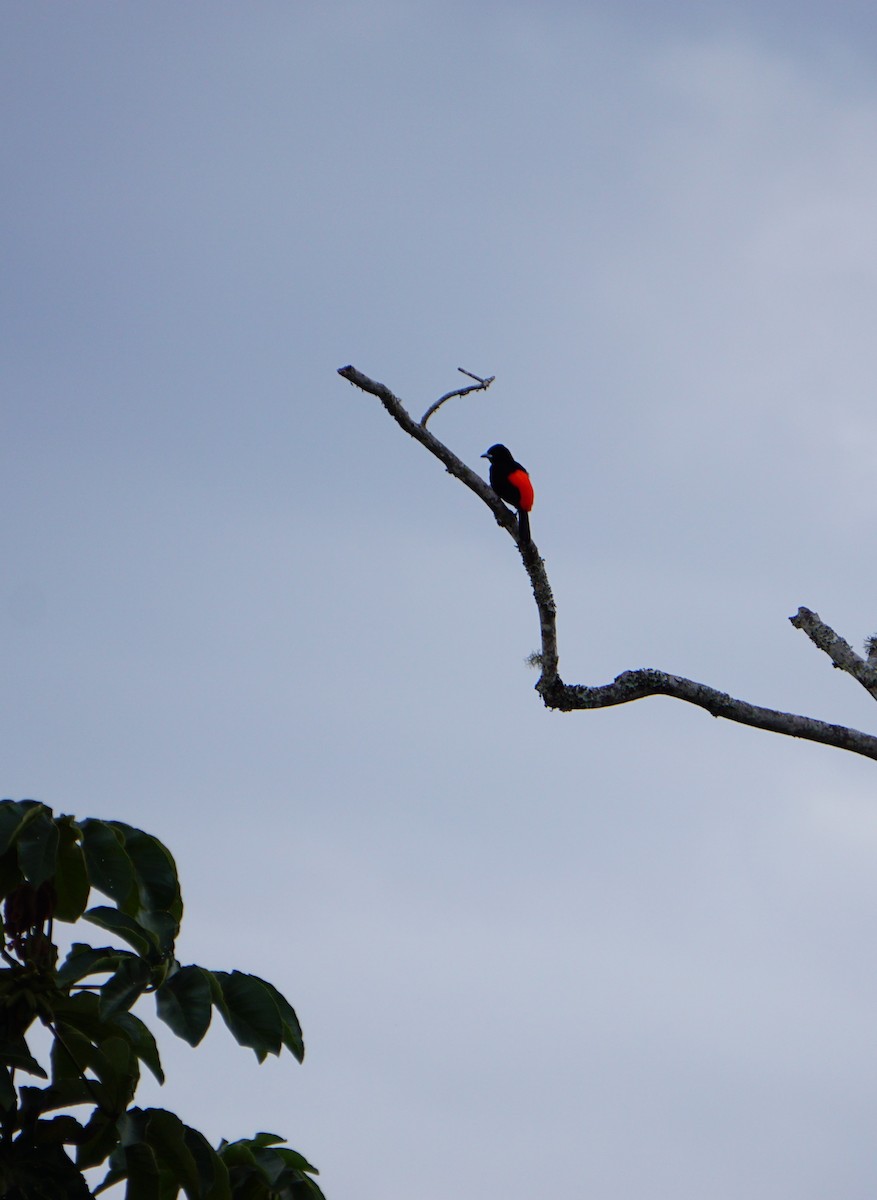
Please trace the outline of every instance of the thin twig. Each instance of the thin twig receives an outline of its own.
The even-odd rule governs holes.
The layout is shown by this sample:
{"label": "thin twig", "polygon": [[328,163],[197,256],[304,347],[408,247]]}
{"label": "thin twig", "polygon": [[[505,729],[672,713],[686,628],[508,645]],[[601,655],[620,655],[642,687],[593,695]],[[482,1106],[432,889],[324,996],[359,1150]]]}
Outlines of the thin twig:
{"label": "thin twig", "polygon": [[420,425],[425,427],[428,420],[446,400],[456,396],[463,396],[479,390],[486,390],[495,379],[495,375],[484,379],[462,368],[458,367],[459,372],[477,381],[477,383],[460,389],[449,391],[438,399],[434,404],[430,406],[421,419]]}
{"label": "thin twig", "polygon": [[[530,580],[539,616],[542,646],[539,662],[542,671],[536,687],[547,708],[568,711],[611,707],[655,695],[667,695],[702,708],[713,715],[764,730],[836,747],[877,760],[877,736],[807,717],[757,706],[700,683],[650,668],[622,672],[613,682],[602,686],[566,685],[559,676],[555,605],[544,562],[533,544],[522,545],[518,539],[517,521],[484,480],[409,415],[402,403],[384,384],[378,383],[351,366],[345,366],[338,373],[359,388],[378,397],[393,419],[445,465],[448,470],[479,496],[517,544]],[[815,642],[870,690],[877,673],[859,658],[860,667],[845,657],[840,642],[854,659],[859,659],[847,644],[819,621],[819,625],[831,635],[833,649]],[[792,622],[805,629],[807,609],[801,609]]]}

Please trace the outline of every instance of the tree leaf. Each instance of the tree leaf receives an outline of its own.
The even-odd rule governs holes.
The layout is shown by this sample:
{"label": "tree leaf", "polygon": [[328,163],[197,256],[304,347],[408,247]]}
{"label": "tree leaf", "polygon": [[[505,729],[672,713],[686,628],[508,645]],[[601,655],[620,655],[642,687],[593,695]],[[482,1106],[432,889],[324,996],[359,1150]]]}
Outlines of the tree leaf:
{"label": "tree leaf", "polygon": [[58,827],[47,811],[38,811],[29,821],[26,817],[17,836],[18,856],[19,864],[26,880],[36,887],[56,875],[60,837]]}
{"label": "tree leaf", "polygon": [[[22,1111],[38,1114],[59,1109],[65,1109],[81,1104],[95,1104],[95,1096],[97,1089],[92,1088],[78,1076],[63,1079],[56,1083],[52,1083],[48,1088],[22,1088]],[[26,1103],[23,1101],[27,1093]]]}
{"label": "tree leaf", "polygon": [[146,1141],[153,1151],[160,1168],[168,1169],[176,1185],[183,1187],[191,1200],[196,1200],[201,1194],[201,1178],[197,1162],[185,1140],[185,1126],[177,1115],[162,1109],[147,1110]]}
{"label": "tree leaf", "polygon": [[122,844],[121,836],[106,822],[90,818],[80,822],[83,851],[91,885],[115,901],[119,907],[124,907],[136,885],[133,866]]}
{"label": "tree leaf", "polygon": [[43,812],[51,816],[51,811],[39,802],[30,800],[16,801],[7,799],[0,802],[0,857],[8,851],[22,831],[23,827]]}
{"label": "tree leaf", "polygon": [[136,956],[129,951],[109,947],[95,948],[83,943],[74,943],[69,951],[65,960],[58,971],[58,982],[63,986],[68,986],[92,974],[111,974],[117,970],[122,961]]}
{"label": "tree leaf", "polygon": [[111,1157],[109,1174],[95,1191],[95,1195],[123,1179],[128,1178],[127,1200],[133,1185],[148,1187],[154,1179],[159,1198],[176,1197],[181,1187],[192,1200],[232,1200],[226,1168],[202,1134],[184,1125],[176,1115],[165,1110],[131,1108],[118,1121],[121,1144]]}
{"label": "tree leaf", "polygon": [[224,1143],[220,1148],[219,1154],[229,1168],[240,1166],[256,1167],[256,1162],[253,1151],[246,1139],[242,1139],[231,1143]]}
{"label": "tree leaf", "polygon": [[17,1094],[9,1069],[4,1066],[0,1066],[0,1110],[7,1111],[15,1106],[17,1099]]}
{"label": "tree leaf", "polygon": [[253,1148],[261,1148],[274,1146],[283,1144],[286,1140],[281,1136],[266,1132],[259,1132],[250,1139],[240,1139]]}
{"label": "tree leaf", "polygon": [[4,799],[0,804],[0,856],[6,853],[12,844],[16,833],[23,817],[23,813],[18,803],[10,799]]}
{"label": "tree leaf", "polygon": [[47,1120],[40,1120],[35,1123],[33,1136],[35,1143],[41,1145],[54,1143],[71,1145],[79,1142],[84,1128],[80,1122],[70,1115],[63,1115]]}
{"label": "tree leaf", "polygon": [[186,1126],[184,1130],[185,1142],[197,1164],[202,1184],[202,1197],[206,1200],[232,1200],[228,1170],[217,1152],[199,1131]]}
{"label": "tree leaf", "polygon": [[124,1156],[125,1170],[124,1177],[128,1181],[124,1200],[161,1200],[160,1174],[154,1153],[150,1147],[143,1143],[137,1143],[125,1148]]}
{"label": "tree leaf", "polygon": [[308,1197],[312,1200],[326,1200],[326,1197],[314,1179],[307,1175],[302,1176],[301,1184],[294,1189],[295,1200],[303,1200]]}
{"label": "tree leaf", "polygon": [[191,965],[182,967],[169,977],[156,991],[156,1014],[180,1037],[193,1047],[198,1045],[206,1033],[211,1021],[212,1011],[212,996],[208,973],[201,967]]}
{"label": "tree leaf", "polygon": [[55,1035],[50,1053],[53,1085],[60,1085],[66,1079],[80,1079],[83,1073],[88,1069],[94,1049],[94,1044],[91,1038],[76,1028],[58,1019],[55,1024]]}
{"label": "tree leaf", "polygon": [[298,1195],[304,1183],[316,1187],[312,1180],[308,1179],[306,1173],[318,1174],[317,1170],[301,1155],[290,1148],[270,1144],[279,1140],[270,1135],[258,1135],[249,1141],[256,1162],[273,1192],[279,1195]]}
{"label": "tree leaf", "polygon": [[289,1147],[285,1146],[278,1146],[274,1152],[280,1156],[287,1165],[300,1171],[316,1175],[319,1173],[318,1169],[311,1164],[303,1155]]}
{"label": "tree leaf", "polygon": [[148,911],[167,912],[178,924],[182,916],[183,908],[176,865],[170,851],[157,838],[122,822],[115,821],[108,824],[122,836],[126,852],[133,866],[138,890],[140,907]]}
{"label": "tree leaf", "polygon": [[[123,1181],[126,1177],[125,1158],[124,1151],[121,1156],[121,1166],[111,1166],[107,1174],[104,1178],[93,1190],[92,1194],[94,1197]],[[114,1156],[110,1156],[112,1161]]]}
{"label": "tree leaf", "polygon": [[127,1011],[145,991],[149,984],[151,976],[151,970],[149,964],[139,957],[131,956],[122,960],[113,976],[102,985],[100,993],[100,1016],[105,1020],[120,1012]]}
{"label": "tree leaf", "polygon": [[122,1036],[112,1036],[103,1040],[93,1053],[91,1065],[102,1085],[101,1096],[103,1107],[116,1117],[128,1107],[139,1082],[139,1063],[129,1042]]}
{"label": "tree leaf", "polygon": [[274,985],[264,980],[260,982],[268,989],[278,1008],[282,1024],[282,1037],[283,1043],[301,1064],[305,1052],[301,1027],[294,1009]]}
{"label": "tree leaf", "polygon": [[130,1012],[123,1012],[115,1015],[113,1024],[121,1030],[128,1040],[137,1056],[150,1070],[160,1084],[165,1083],[165,1077],[161,1064],[155,1039],[148,1027],[140,1019]]}
{"label": "tree leaf", "polygon": [[253,1049],[259,1062],[263,1062],[268,1053],[279,1055],[283,1044],[283,1028],[279,1009],[270,991],[259,978],[236,971],[211,973],[220,985],[225,1006],[221,1011],[231,1033],[240,1044]]}
{"label": "tree leaf", "polygon": [[247,1166],[235,1165],[229,1169],[229,1176],[233,1195],[236,1200],[282,1200],[274,1196],[260,1168],[256,1165]]}
{"label": "tree leaf", "polygon": [[47,1072],[33,1056],[23,1035],[4,1038],[0,1050],[0,1061],[9,1068],[23,1070],[34,1076],[45,1079],[49,1078]]}
{"label": "tree leaf", "polygon": [[81,1173],[71,1160],[60,1143],[51,1143],[34,1147],[17,1140],[12,1151],[6,1153],[3,1174],[3,1197],[14,1200],[91,1200],[91,1194]]}
{"label": "tree leaf", "polygon": [[121,1147],[125,1148],[145,1141],[146,1127],[149,1110],[145,1110],[138,1107],[131,1107],[116,1121],[119,1130]]}
{"label": "tree leaf", "polygon": [[82,1170],[97,1167],[107,1160],[118,1144],[119,1138],[116,1122],[112,1117],[96,1110],[82,1132],[78,1145],[76,1157],[77,1166]]}
{"label": "tree leaf", "polygon": [[[101,1015],[99,998],[91,993],[80,993],[57,1004],[56,1028],[63,1042],[63,1047],[56,1042],[52,1050],[53,1080],[60,1080],[72,1072],[65,1060],[72,1057],[75,1062],[72,1073],[77,1074],[88,1067],[100,1074],[119,1067],[119,1063],[136,1080],[139,1076],[139,1064],[130,1060],[131,1055],[145,1062],[162,1082],[163,1078],[154,1039],[142,1022],[130,1013],[120,1012],[105,1019]],[[111,1052],[110,1058],[102,1052],[115,1040],[122,1042],[128,1050],[117,1049]],[[113,1104],[117,1104],[116,1097],[109,1097]],[[64,1045],[71,1052],[65,1055]]]}
{"label": "tree leaf", "polygon": [[19,866],[16,848],[13,846],[0,856],[0,897],[5,897],[23,883],[24,879]]}
{"label": "tree leaf", "polygon": [[158,948],[152,935],[138,922],[127,914],[108,906],[98,906],[84,911],[83,918],[116,934],[131,945],[144,958],[150,959],[158,956]]}
{"label": "tree leaf", "polygon": [[144,928],[152,934],[160,953],[163,957],[168,958],[173,955],[176,938],[179,932],[179,923],[170,913],[156,910],[147,910],[140,908],[137,914],[137,920]]}
{"label": "tree leaf", "polygon": [[90,887],[84,854],[78,840],[80,835],[78,827],[71,817],[58,818],[60,840],[55,881],[57,900],[55,915],[58,919],[68,922],[74,922],[80,918],[87,905]]}

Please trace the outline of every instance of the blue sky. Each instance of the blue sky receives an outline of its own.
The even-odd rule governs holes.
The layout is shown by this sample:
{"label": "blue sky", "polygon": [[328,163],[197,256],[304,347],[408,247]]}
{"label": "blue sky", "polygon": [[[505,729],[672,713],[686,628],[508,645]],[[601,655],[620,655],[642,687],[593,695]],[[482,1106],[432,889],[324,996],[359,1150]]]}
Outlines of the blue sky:
{"label": "blue sky", "polygon": [[307,1060],[257,1066],[218,1029],[196,1053],[163,1041],[170,1082],[143,1100],[172,1108],[216,1139],[276,1129],[318,1164],[327,1196],[389,1200],[558,1194],[613,1200],[873,1196],[877,1062],[873,936],[877,811],[873,763],[722,723],[666,699],[567,717],[543,711],[523,659],[538,645],[538,622],[514,548],[475,499],[335,372],[348,362],[391,386],[418,416],[467,369],[498,377],[490,392],[446,404],[430,428],[469,463],[500,439],[531,469],[537,497],[531,525],[558,598],[562,674],[570,682],[602,683],[629,667],[658,666],[758,702],[872,730],[871,700],[786,621],[805,603],[857,646],[877,628],[874,553],[877,45],[865,4],[364,4],[3,5],[2,483],[3,791],[73,813],[128,820],[163,838],[177,856],[187,907],[181,957],[269,977],[293,1000],[305,1029]]}

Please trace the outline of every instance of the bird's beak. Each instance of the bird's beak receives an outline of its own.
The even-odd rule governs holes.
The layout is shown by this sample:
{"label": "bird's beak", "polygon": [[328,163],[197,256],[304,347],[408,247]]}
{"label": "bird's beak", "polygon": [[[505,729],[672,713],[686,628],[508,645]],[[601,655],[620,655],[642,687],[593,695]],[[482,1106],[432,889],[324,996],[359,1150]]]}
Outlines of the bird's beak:
{"label": "bird's beak", "polygon": [[479,457],[485,458],[489,458],[489,454],[488,453],[484,453]]}

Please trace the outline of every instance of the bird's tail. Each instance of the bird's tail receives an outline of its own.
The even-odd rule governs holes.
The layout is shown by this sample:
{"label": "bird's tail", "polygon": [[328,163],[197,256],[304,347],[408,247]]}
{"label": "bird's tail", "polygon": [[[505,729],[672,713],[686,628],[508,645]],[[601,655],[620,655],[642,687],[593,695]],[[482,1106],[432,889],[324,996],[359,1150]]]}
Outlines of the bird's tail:
{"label": "bird's tail", "polygon": [[519,540],[522,545],[529,545],[531,541],[529,519],[528,513],[524,509],[519,509],[518,514]]}

